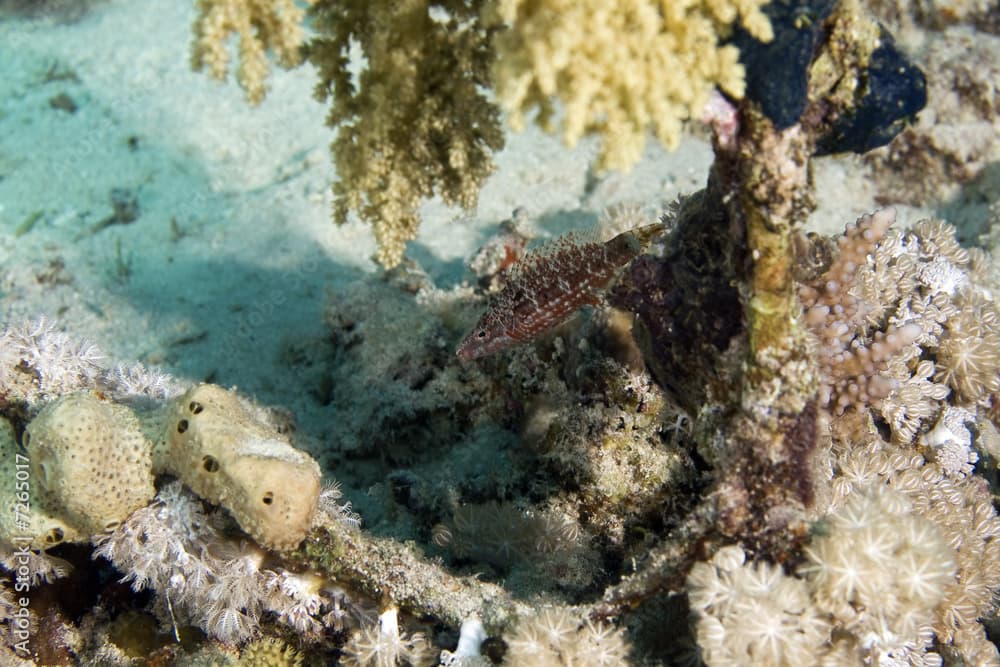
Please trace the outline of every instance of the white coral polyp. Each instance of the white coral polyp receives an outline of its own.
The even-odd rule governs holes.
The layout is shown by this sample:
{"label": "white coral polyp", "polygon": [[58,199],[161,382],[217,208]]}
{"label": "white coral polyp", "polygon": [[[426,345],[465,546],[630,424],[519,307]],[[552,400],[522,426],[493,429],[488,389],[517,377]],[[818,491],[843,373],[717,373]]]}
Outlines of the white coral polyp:
{"label": "white coral polyp", "polygon": [[967,272],[962,268],[955,265],[942,256],[938,256],[929,262],[920,265],[918,276],[919,282],[933,292],[941,292],[953,296],[960,290],[969,286],[970,280]]}
{"label": "white coral polyp", "polygon": [[803,580],[785,575],[780,566],[762,562],[746,564],[744,551],[738,546],[728,546],[719,551],[710,563],[697,563],[692,569],[687,582],[690,604],[698,619],[696,628],[699,643],[704,649],[703,657],[709,665],[791,665],[810,664],[829,636],[829,628],[810,599],[807,583]]}
{"label": "white coral polyp", "polygon": [[955,580],[956,565],[954,552],[935,525],[921,516],[908,512],[909,504],[901,494],[884,486],[875,486],[867,491],[856,490],[845,505],[828,518],[829,533],[815,540],[806,552],[810,563],[800,571],[808,576],[816,605],[856,635],[859,647],[873,656],[903,649],[920,651],[928,642],[924,629],[932,623],[934,610],[944,598],[948,584]]}
{"label": "white coral polyp", "polygon": [[[135,591],[150,588],[164,596],[171,605],[171,619],[195,623],[215,639],[234,644],[245,641],[256,632],[262,614],[268,612],[301,633],[319,631],[327,621],[319,616],[335,605],[323,592],[325,581],[314,575],[271,570],[266,567],[264,551],[245,541],[236,543],[213,524],[212,517],[205,514],[198,499],[177,482],[171,482],[160,491],[154,503],[135,512],[115,530],[97,537],[94,557],[105,557],[126,574],[121,581],[129,582]],[[330,623],[335,623],[340,616],[328,614]]]}
{"label": "white coral polyp", "polygon": [[745,554],[739,546],[724,547],[709,563],[695,563],[686,581],[690,606],[695,616],[697,637],[705,662],[713,667],[753,665],[781,667],[814,664],[857,664],[900,665],[928,664],[926,650],[934,636],[930,629],[936,610],[956,576],[955,554],[934,523],[912,512],[912,504],[904,495],[881,484],[854,490],[847,502],[825,520],[825,528],[806,550],[808,561],[796,576],[787,575],[780,566],[764,562],[744,563]]}
{"label": "white coral polyp", "polygon": [[972,435],[967,425],[975,422],[975,415],[967,409],[949,406],[942,413],[933,428],[920,437],[920,444],[927,449],[931,459],[939,463],[947,473],[959,476],[965,476],[971,473],[979,456],[972,448]]}

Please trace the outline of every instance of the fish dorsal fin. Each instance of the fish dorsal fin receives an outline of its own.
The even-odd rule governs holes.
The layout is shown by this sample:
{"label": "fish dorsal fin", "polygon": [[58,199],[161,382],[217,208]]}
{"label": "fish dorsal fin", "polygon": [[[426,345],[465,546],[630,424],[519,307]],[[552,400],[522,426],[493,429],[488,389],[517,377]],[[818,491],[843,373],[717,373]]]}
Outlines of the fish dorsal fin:
{"label": "fish dorsal fin", "polygon": [[667,228],[661,221],[635,228],[630,231],[638,241],[643,251],[648,248],[651,243],[657,238],[666,233]]}
{"label": "fish dorsal fin", "polygon": [[508,283],[529,279],[537,275],[553,262],[564,255],[590,250],[589,245],[596,251],[601,244],[596,231],[571,231],[552,239],[548,240],[542,244],[529,249],[511,268],[508,279]]}

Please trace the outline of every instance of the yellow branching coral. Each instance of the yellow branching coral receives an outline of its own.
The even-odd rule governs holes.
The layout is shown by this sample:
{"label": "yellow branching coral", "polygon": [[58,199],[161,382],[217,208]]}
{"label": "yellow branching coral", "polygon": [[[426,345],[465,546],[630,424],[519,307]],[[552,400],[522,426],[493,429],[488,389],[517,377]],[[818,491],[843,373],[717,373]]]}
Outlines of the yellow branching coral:
{"label": "yellow branching coral", "polygon": [[[416,237],[419,222],[418,207],[421,199],[439,193],[447,204],[475,207],[481,182],[493,171],[492,152],[502,147],[503,139],[498,110],[485,96],[492,56],[486,28],[479,16],[478,2],[432,2],[428,0],[353,2],[322,0],[314,7],[315,26],[322,36],[309,42],[309,58],[321,72],[316,96],[332,99],[328,123],[338,131],[332,147],[339,179],[334,185],[334,220],[343,224],[351,210],[373,226],[378,245],[377,260],[388,268],[400,263],[406,242]],[[364,68],[354,81],[348,68],[351,44],[358,44],[364,56]]]}
{"label": "yellow branching coral", "polygon": [[339,175],[334,187],[334,221],[344,223],[351,211],[373,226],[378,247],[376,259],[388,269],[401,261],[406,242],[417,236],[420,200],[439,194],[448,205],[475,206],[480,186],[494,168],[492,153],[504,145],[499,108],[486,94],[492,88],[518,128],[526,112],[538,107],[542,126],[552,129],[557,97],[564,103],[563,136],[570,146],[586,133],[598,133],[605,139],[598,163],[601,168],[627,168],[640,157],[648,127],[670,148],[678,143],[682,122],[701,111],[715,86],[738,98],[744,93],[744,71],[734,46],[720,44],[737,20],[759,39],[771,39],[771,26],[759,7],[768,0],[375,0],[368,2],[308,0],[317,36],[303,47],[303,13],[294,0],[199,0],[192,55],[194,69],[208,68],[215,78],[225,78],[229,70],[228,37],[239,35],[237,78],[252,103],[264,97],[269,49],[286,68],[300,63],[303,53],[319,70],[318,98],[332,101],[327,123],[338,131],[331,149]]}
{"label": "yellow branching coral", "polygon": [[293,67],[301,62],[300,50],[304,39],[302,24],[305,12],[297,6],[295,0],[197,0],[198,15],[193,27],[194,37],[191,56],[192,67],[199,71],[207,67],[214,78],[222,80],[228,76],[230,56],[227,44],[229,37],[234,34],[239,36],[239,66],[237,72],[237,80],[251,103],[256,104],[262,101],[265,95],[265,81],[268,71],[267,51],[272,50],[283,67]]}
{"label": "yellow branching coral", "polygon": [[515,128],[523,125],[523,115],[537,107],[541,126],[554,130],[555,97],[563,102],[562,136],[570,147],[584,134],[596,133],[604,137],[597,165],[602,168],[628,168],[640,158],[647,128],[651,127],[662,144],[672,148],[678,144],[682,122],[701,111],[715,85],[736,98],[744,93],[744,72],[735,47],[719,45],[737,19],[755,37],[767,41],[773,37],[770,24],[760,10],[765,0],[498,0],[497,16],[510,27],[496,38],[498,57],[495,73],[497,93]]}

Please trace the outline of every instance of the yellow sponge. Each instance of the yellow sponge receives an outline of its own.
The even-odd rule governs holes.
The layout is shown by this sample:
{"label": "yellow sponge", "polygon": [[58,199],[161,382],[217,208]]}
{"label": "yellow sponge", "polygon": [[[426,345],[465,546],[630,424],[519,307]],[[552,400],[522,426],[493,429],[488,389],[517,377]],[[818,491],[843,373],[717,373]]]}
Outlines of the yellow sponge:
{"label": "yellow sponge", "polygon": [[234,393],[217,386],[205,384],[195,387],[168,404],[165,411],[166,441],[156,447],[155,471],[173,473],[202,498],[228,509],[243,530],[264,546],[279,549],[295,548],[309,530],[318,502],[321,474],[318,464],[306,454],[296,449],[249,404],[244,402]]}
{"label": "yellow sponge", "polygon": [[6,419],[0,418],[0,461],[4,462],[9,474],[0,475],[0,545],[22,546],[25,540],[32,549],[44,549],[66,541],[78,541],[83,538],[74,527],[44,509],[30,468],[29,456],[18,448],[13,427]]}
{"label": "yellow sponge", "polygon": [[142,433],[138,421],[129,408],[102,399],[94,392],[86,391],[65,395],[51,402],[30,422],[24,435],[25,451],[30,460],[31,480],[45,509],[52,511],[87,536],[115,528],[133,511],[148,504],[155,495],[151,465],[151,444]]}

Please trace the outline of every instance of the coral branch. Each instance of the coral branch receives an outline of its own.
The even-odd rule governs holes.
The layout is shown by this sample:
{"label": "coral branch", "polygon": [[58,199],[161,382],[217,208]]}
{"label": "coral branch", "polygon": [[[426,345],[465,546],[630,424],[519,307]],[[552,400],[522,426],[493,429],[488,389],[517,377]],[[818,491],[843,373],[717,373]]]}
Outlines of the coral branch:
{"label": "coral branch", "polygon": [[516,129],[524,126],[523,116],[537,108],[541,126],[553,129],[557,98],[566,108],[561,120],[563,140],[572,147],[584,134],[599,134],[603,139],[597,165],[602,168],[628,168],[641,157],[647,129],[651,127],[659,140],[671,149],[678,145],[683,121],[699,117],[716,85],[738,99],[744,92],[744,71],[735,46],[718,44],[737,21],[761,40],[772,38],[770,23],[760,10],[761,0],[741,2],[717,1],[677,3],[652,0],[586,0],[581,2],[502,0],[495,11],[511,27],[496,38],[498,57],[495,72],[497,92],[503,106],[512,114],[511,123]]}
{"label": "coral branch", "polygon": [[305,35],[302,25],[304,13],[293,0],[197,0],[198,16],[193,26],[194,40],[191,53],[191,63],[194,70],[208,69],[214,78],[222,80],[228,75],[230,55],[227,43],[231,35],[238,34],[240,63],[237,72],[237,78],[251,104],[259,104],[266,94],[265,81],[268,73],[267,50],[273,50],[280,64],[285,68],[297,66],[301,61],[300,49]]}
{"label": "coral branch", "polygon": [[516,600],[502,587],[469,577],[457,577],[424,559],[411,547],[390,539],[376,537],[337,522],[313,532],[294,557],[334,578],[345,586],[375,599],[387,600],[417,615],[429,615],[457,628],[470,616],[478,616],[486,626],[495,629],[507,626],[514,617],[529,614],[531,606]]}
{"label": "coral branch", "polygon": [[596,621],[617,617],[654,596],[683,590],[684,579],[692,563],[714,549],[709,536],[717,517],[714,499],[705,499],[697,506],[683,523],[648,554],[640,570],[623,578],[619,583],[606,589],[601,599],[589,606],[588,617]]}
{"label": "coral branch", "polygon": [[[489,85],[488,66],[492,56],[486,27],[478,16],[478,3],[440,3],[427,1],[346,3],[320,0],[311,12],[321,36],[309,42],[308,57],[321,73],[316,95],[320,100],[332,99],[327,123],[338,130],[332,148],[339,178],[334,185],[334,222],[345,223],[351,211],[373,226],[378,245],[377,260],[388,269],[400,263],[406,242],[417,236],[420,200],[438,194],[450,205],[474,208],[480,185],[494,169],[491,153],[504,145],[498,111],[482,91]],[[352,43],[359,44],[367,64],[353,82],[347,68]]]}

